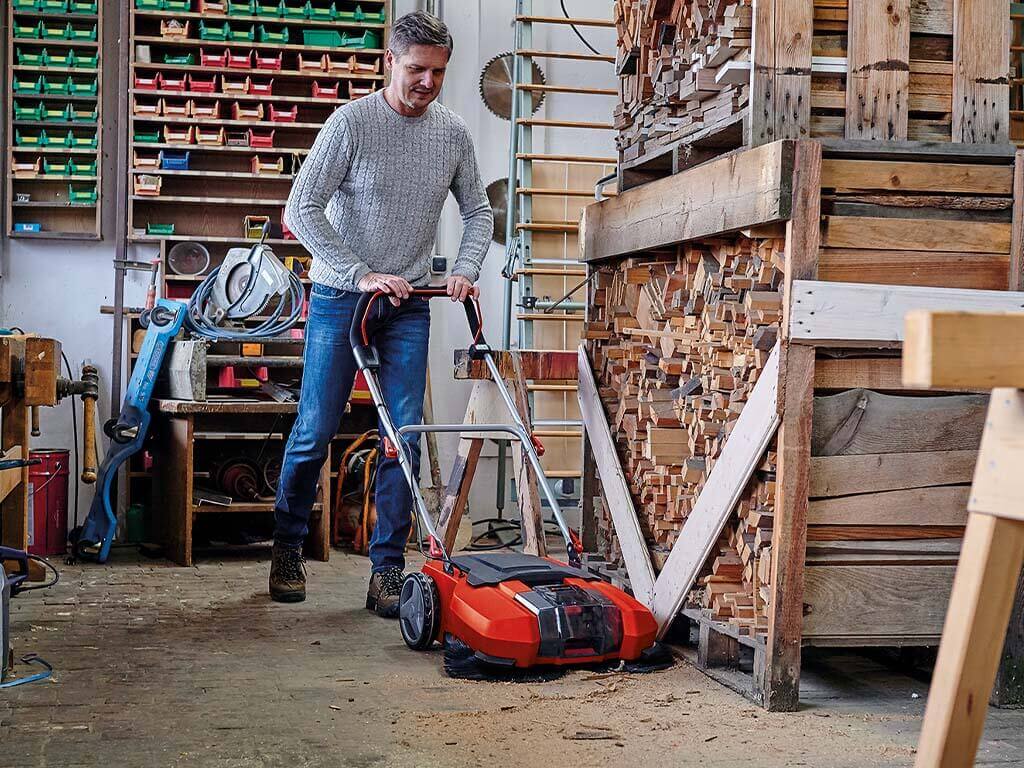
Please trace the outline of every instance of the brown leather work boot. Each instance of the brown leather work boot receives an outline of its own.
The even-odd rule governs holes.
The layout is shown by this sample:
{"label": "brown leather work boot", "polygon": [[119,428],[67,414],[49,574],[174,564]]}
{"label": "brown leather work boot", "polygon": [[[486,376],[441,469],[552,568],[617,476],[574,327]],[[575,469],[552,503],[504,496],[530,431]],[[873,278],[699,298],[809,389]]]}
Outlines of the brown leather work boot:
{"label": "brown leather work boot", "polygon": [[399,599],[404,577],[402,569],[397,567],[391,567],[372,573],[366,600],[366,608],[375,611],[381,618],[397,618],[399,611]]}
{"label": "brown leather work boot", "polygon": [[269,588],[270,596],[274,601],[288,603],[304,601],[306,596],[305,585],[306,578],[304,566],[304,559],[300,549],[283,546],[275,543],[272,550],[272,562],[269,580]]}

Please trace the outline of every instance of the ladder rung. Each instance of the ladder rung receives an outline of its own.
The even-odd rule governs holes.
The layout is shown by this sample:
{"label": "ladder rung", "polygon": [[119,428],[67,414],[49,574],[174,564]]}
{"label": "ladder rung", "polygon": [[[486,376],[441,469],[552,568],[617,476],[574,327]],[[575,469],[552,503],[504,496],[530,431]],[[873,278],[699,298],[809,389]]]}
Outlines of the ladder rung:
{"label": "ladder rung", "polygon": [[548,430],[541,429],[533,431],[533,434],[539,437],[564,438],[582,437],[582,432],[577,430]]}
{"label": "ladder rung", "polygon": [[618,92],[614,89],[607,89],[556,85],[519,83],[516,87],[518,90],[551,93],[559,93],[585,95],[618,96]]}
{"label": "ladder rung", "polygon": [[582,26],[585,27],[601,27],[610,28],[615,26],[614,21],[602,19],[586,18],[568,18],[561,16],[518,15],[515,20],[519,22],[543,23]]}
{"label": "ladder rung", "polygon": [[577,385],[569,384],[547,384],[527,383],[527,387],[528,391],[552,392],[569,392],[577,390]]}
{"label": "ladder rung", "polygon": [[[546,188],[530,187],[517,187],[516,194],[535,196],[556,196],[579,197],[594,197],[594,193],[592,190],[572,189]],[[613,197],[613,194],[606,194],[605,197]]]}
{"label": "ladder rung", "polygon": [[516,271],[516,275],[531,275],[577,277],[583,277],[587,273],[583,270],[575,271],[556,269],[534,268],[524,268]]}
{"label": "ladder rung", "polygon": [[516,158],[519,160],[524,160],[546,162],[557,162],[574,163],[593,164],[614,165],[618,161],[613,157],[587,156],[560,154],[528,153],[517,153]]}
{"label": "ladder rung", "polygon": [[573,52],[558,52],[527,49],[515,51],[518,56],[533,58],[555,58],[614,63],[616,57],[612,56],[579,53]]}
{"label": "ladder rung", "polygon": [[611,123],[607,123],[546,119],[521,118],[517,120],[517,124],[525,126],[536,127],[556,127],[586,129],[605,130],[613,130],[615,126]]}
{"label": "ladder rung", "polygon": [[527,313],[520,313],[516,315],[517,320],[532,321],[585,322],[585,317],[581,314],[575,315],[563,314]]}
{"label": "ladder rung", "polygon": [[565,479],[582,477],[582,472],[577,470],[549,470],[545,469],[545,476],[554,479]]}
{"label": "ladder rung", "polygon": [[532,222],[528,223],[521,223],[516,225],[516,230],[546,232],[577,232],[579,224],[575,222]]}

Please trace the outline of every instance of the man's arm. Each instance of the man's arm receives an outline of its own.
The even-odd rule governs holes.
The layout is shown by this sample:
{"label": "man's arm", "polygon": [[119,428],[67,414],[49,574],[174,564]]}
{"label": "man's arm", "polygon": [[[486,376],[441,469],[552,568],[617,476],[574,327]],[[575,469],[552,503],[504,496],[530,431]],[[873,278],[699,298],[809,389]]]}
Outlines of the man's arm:
{"label": "man's arm", "polygon": [[479,170],[472,140],[467,130],[465,134],[465,148],[450,189],[459,204],[464,226],[459,253],[451,273],[453,277],[463,276],[471,283],[476,282],[493,233],[493,216]]}
{"label": "man's arm", "polygon": [[324,125],[300,169],[288,198],[284,216],[286,224],[303,246],[316,258],[335,272],[342,289],[355,291],[359,281],[371,271],[358,255],[346,245],[326,216],[326,206],[345,178],[350,165],[352,145],[344,115],[336,111]]}

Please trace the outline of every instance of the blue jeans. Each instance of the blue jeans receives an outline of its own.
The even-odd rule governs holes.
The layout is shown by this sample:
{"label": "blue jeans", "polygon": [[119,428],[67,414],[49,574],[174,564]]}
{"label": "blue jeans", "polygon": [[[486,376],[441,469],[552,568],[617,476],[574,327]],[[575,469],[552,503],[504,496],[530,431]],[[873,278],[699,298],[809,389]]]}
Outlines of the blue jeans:
{"label": "blue jeans", "polygon": [[[298,415],[287,442],[275,502],[275,543],[300,548],[308,532],[308,523],[320,473],[331,438],[336,434],[352,389],[357,369],[348,337],[353,315],[360,294],[314,283],[311,291]],[[428,301],[414,298],[395,308],[387,299],[380,299],[371,310],[378,321],[373,340],[380,358],[379,376],[384,399],[396,428],[422,422],[430,325]],[[397,460],[380,456],[375,489],[377,520],[369,548],[372,571],[404,566],[404,549],[411,528],[412,494]],[[418,435],[409,435],[407,441],[416,478],[419,472],[420,452]]]}

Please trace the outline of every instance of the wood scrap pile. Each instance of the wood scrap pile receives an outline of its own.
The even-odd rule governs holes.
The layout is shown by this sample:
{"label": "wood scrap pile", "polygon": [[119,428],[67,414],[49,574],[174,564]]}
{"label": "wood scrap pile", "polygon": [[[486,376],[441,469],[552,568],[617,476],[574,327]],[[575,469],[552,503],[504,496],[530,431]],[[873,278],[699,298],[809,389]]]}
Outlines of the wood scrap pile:
{"label": "wood scrap pile", "polygon": [[[783,240],[736,238],[686,244],[676,250],[623,260],[593,281],[590,319],[585,333],[604,403],[645,534],[656,554],[672,547],[757,379],[775,343],[781,311]],[[763,599],[758,590],[764,582],[771,538],[775,458],[770,450],[748,487],[701,584],[699,599],[721,616],[759,629],[763,624]],[[604,533],[610,562],[621,559],[607,518]]]}
{"label": "wood scrap pile", "polygon": [[746,108],[749,92],[752,1],[746,0],[616,0],[615,15],[618,38],[620,82],[620,103],[615,110],[615,123],[620,132],[618,142],[621,162],[636,159],[656,147],[667,145],[700,132],[712,133],[717,127],[734,122]]}

